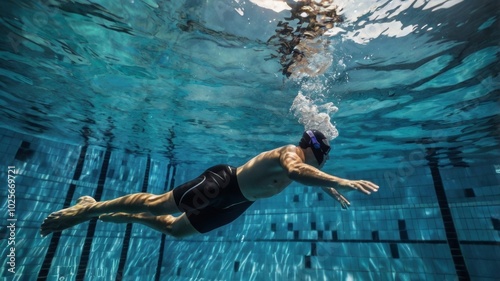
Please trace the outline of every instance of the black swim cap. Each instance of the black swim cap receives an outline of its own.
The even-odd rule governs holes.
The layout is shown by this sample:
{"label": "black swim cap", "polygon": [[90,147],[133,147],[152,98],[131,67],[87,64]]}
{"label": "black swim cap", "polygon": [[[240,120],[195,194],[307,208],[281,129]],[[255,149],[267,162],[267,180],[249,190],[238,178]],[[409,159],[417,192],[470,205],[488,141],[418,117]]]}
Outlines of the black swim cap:
{"label": "black swim cap", "polygon": [[324,155],[328,154],[330,150],[330,146],[324,143],[323,139],[327,139],[323,133],[319,131],[315,130],[309,130],[304,132],[302,137],[299,143],[299,146],[304,149],[311,147],[317,161],[318,161],[318,165],[322,163],[324,159]]}

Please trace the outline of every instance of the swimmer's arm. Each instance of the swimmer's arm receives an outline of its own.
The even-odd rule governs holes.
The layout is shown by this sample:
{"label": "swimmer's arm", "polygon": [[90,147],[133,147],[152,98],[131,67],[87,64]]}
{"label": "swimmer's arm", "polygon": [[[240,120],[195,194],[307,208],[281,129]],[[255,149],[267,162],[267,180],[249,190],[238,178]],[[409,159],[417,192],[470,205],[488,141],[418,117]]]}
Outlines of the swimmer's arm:
{"label": "swimmer's arm", "polygon": [[334,188],[330,187],[322,187],[323,191],[325,192],[340,203],[342,208],[345,209],[346,209],[350,206],[350,202],[341,194]]}
{"label": "swimmer's arm", "polygon": [[310,165],[306,164],[302,160],[292,147],[286,147],[280,158],[281,164],[288,174],[288,177],[292,180],[308,186],[329,187],[333,186],[338,189],[353,189],[358,190],[366,194],[377,191],[379,187],[371,182],[362,180],[350,180],[344,179],[325,173]]}
{"label": "swimmer's arm", "polygon": [[299,156],[292,147],[287,147],[285,152],[281,154],[280,160],[282,166],[287,172],[289,178],[304,185],[324,187],[335,186],[339,185],[344,179],[325,173],[314,167],[305,163]]}

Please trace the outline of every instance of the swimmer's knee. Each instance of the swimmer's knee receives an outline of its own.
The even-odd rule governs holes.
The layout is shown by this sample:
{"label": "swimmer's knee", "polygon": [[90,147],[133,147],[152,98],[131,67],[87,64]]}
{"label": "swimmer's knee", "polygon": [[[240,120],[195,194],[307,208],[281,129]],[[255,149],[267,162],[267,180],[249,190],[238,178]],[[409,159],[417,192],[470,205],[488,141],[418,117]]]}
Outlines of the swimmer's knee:
{"label": "swimmer's knee", "polygon": [[154,214],[152,215],[157,215],[157,210],[160,209],[161,205],[160,199],[158,195],[152,195],[145,200],[145,204],[147,207],[150,213]]}
{"label": "swimmer's knee", "polygon": [[176,218],[173,220],[165,220],[165,228],[164,233],[168,235],[178,239],[186,237],[198,233],[190,223],[185,216],[186,215],[180,215],[182,216]]}
{"label": "swimmer's knee", "polygon": [[171,199],[170,201],[171,196],[171,192],[160,195],[153,195],[146,199],[145,204],[147,207],[150,213],[154,215],[164,215],[169,213],[172,212],[172,206],[169,206]]}
{"label": "swimmer's knee", "polygon": [[176,227],[175,223],[167,223],[167,226],[166,224],[163,232],[168,235],[174,238],[179,239],[188,236],[185,232],[179,229],[179,227]]}

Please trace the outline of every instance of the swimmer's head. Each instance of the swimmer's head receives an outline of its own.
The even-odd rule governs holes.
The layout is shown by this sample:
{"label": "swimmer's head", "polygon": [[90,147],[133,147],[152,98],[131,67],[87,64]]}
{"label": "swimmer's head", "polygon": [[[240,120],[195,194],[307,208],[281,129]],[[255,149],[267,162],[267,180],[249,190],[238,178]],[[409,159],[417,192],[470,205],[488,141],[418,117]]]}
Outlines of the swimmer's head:
{"label": "swimmer's head", "polygon": [[319,131],[315,130],[308,130],[304,132],[302,137],[299,143],[299,146],[304,149],[311,147],[312,150],[319,165],[321,165],[324,161],[324,156],[327,156],[331,148],[327,138],[326,138],[324,134]]}

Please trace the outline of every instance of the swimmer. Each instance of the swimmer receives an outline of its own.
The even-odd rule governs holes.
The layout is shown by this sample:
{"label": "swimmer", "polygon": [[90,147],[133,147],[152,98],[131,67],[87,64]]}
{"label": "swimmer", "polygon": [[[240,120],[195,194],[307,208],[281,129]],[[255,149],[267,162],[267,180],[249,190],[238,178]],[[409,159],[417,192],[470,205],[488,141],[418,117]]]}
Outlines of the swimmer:
{"label": "swimmer", "polygon": [[[315,130],[307,130],[303,135],[298,146],[288,145],[261,153],[240,167],[234,167],[227,165],[219,165],[209,168],[198,177],[162,195],[157,195],[146,193],[135,193],[107,201],[97,202],[90,196],[79,197],[76,205],[50,214],[41,225],[41,235],[45,236],[51,233],[60,231],[97,217],[102,221],[117,223],[139,223],[176,238],[207,232],[232,222],[253,204],[255,200],[270,197],[279,193],[294,181],[304,185],[322,188],[325,192],[341,203],[344,209],[351,204],[340,192],[356,190],[365,194],[378,191],[379,187],[370,181],[343,179],[320,171],[329,157],[330,145],[323,133]],[[176,217],[172,215],[182,213]]]}

